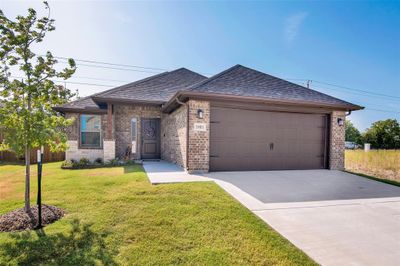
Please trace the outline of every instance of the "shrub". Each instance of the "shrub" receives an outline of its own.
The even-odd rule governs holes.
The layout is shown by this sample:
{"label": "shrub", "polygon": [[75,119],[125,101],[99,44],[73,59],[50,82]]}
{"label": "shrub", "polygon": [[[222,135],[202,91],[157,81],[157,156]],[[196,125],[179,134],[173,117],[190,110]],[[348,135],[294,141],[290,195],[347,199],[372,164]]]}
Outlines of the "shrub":
{"label": "shrub", "polygon": [[83,157],[83,158],[80,159],[79,164],[79,165],[83,167],[86,166],[90,165],[91,163],[89,159]]}
{"label": "shrub", "polygon": [[96,158],[94,162],[97,164],[103,164],[103,159],[101,158],[97,158],[97,160]]}
{"label": "shrub", "polygon": [[71,158],[72,168],[79,168],[79,161],[72,159]]}
{"label": "shrub", "polygon": [[132,160],[128,160],[126,161],[118,159],[114,159],[110,160],[105,163],[102,158],[99,158],[95,159],[92,163],[89,159],[85,158],[81,158],[79,161],[71,159],[72,160],[67,160],[62,163],[61,168],[66,169],[83,169],[88,168],[88,169],[93,168],[110,167],[119,166],[132,165],[136,163]]}
{"label": "shrub", "polygon": [[72,160],[65,160],[62,164],[62,166],[60,167],[65,168],[71,168],[73,167],[73,163]]}
{"label": "shrub", "polygon": [[117,166],[118,164],[118,159],[112,159],[108,161],[107,165],[113,166]]}

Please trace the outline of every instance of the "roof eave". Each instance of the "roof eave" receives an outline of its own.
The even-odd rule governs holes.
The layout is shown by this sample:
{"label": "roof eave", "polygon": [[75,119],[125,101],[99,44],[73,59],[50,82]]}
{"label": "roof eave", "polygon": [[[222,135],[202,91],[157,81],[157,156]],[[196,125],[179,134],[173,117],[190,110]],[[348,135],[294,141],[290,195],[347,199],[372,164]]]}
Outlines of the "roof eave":
{"label": "roof eave", "polygon": [[190,98],[200,99],[205,100],[227,100],[248,102],[267,103],[298,106],[318,107],[341,111],[352,111],[364,109],[364,107],[352,104],[342,104],[344,105],[336,104],[321,103],[305,101],[284,100],[269,98],[246,96],[231,95],[215,93],[192,92],[190,91],[179,91],[163,106],[162,111],[168,113],[172,112],[177,106],[176,100],[184,101]]}
{"label": "roof eave", "polygon": [[161,105],[165,103],[165,101],[152,101],[146,100],[126,99],[117,98],[97,97],[92,97],[92,99],[95,103],[99,104],[103,103],[120,104],[134,104],[153,105]]}
{"label": "roof eave", "polygon": [[52,109],[60,113],[64,113],[62,114],[69,113],[77,113],[94,114],[106,114],[108,110],[96,108],[75,108],[65,107],[55,106],[57,107],[52,107]]}

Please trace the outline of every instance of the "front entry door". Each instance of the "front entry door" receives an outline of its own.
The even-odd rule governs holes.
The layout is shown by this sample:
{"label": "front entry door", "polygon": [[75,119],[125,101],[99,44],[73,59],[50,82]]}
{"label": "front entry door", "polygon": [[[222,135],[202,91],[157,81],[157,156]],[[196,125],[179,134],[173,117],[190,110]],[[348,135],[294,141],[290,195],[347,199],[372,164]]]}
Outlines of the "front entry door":
{"label": "front entry door", "polygon": [[156,119],[141,118],[141,155],[142,159],[160,159],[160,119],[156,118]]}

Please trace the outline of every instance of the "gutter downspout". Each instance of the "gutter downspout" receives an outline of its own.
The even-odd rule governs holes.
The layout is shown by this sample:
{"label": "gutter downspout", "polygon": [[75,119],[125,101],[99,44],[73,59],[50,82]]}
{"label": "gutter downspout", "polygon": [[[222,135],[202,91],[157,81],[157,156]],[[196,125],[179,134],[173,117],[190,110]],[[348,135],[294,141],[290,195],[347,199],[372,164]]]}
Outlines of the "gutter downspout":
{"label": "gutter downspout", "polygon": [[350,109],[347,114],[345,114],[346,117],[350,115],[352,112]]}
{"label": "gutter downspout", "polygon": [[187,115],[186,136],[186,164],[186,171],[188,171],[189,167],[188,152],[189,154],[189,106],[188,104],[181,101],[180,101],[177,96],[175,99],[178,104],[182,106],[186,106]]}

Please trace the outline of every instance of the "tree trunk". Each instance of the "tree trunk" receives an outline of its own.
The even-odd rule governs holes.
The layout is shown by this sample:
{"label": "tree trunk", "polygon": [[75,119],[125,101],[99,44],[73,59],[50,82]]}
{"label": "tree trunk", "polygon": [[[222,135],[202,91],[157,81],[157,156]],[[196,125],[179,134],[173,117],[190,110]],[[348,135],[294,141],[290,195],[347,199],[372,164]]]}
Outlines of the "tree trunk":
{"label": "tree trunk", "polygon": [[[25,128],[27,132],[26,136],[25,153],[25,164],[26,168],[25,185],[25,212],[29,212],[31,211],[30,204],[30,163],[31,165],[30,158],[31,149],[30,136],[30,118],[32,109],[31,102],[31,95],[32,94],[28,93],[28,111],[29,113],[28,120],[25,120]],[[28,89],[30,86],[30,77],[28,74]]]}
{"label": "tree trunk", "polygon": [[29,212],[31,211],[30,206],[30,147],[27,145],[25,149],[25,167],[26,165],[25,176],[25,212]]}

